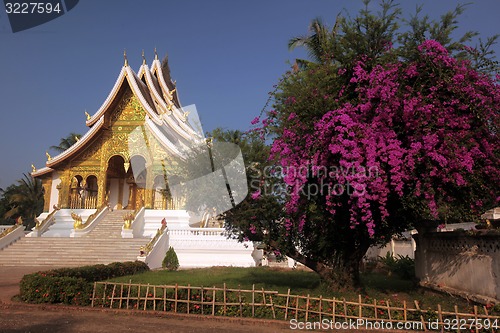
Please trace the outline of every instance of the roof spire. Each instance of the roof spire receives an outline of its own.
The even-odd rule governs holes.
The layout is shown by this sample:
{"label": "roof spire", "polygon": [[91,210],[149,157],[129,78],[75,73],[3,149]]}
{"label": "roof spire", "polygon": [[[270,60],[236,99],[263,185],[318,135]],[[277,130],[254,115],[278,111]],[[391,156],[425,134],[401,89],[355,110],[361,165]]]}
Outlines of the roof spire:
{"label": "roof spire", "polygon": [[142,60],[143,60],[142,64],[145,65],[146,65],[146,60],[144,50],[142,50]]}
{"label": "roof spire", "polygon": [[158,60],[158,56],[156,47],[154,48],[155,60]]}
{"label": "roof spire", "polygon": [[124,51],[124,65],[125,67],[128,66],[128,62],[125,48]]}

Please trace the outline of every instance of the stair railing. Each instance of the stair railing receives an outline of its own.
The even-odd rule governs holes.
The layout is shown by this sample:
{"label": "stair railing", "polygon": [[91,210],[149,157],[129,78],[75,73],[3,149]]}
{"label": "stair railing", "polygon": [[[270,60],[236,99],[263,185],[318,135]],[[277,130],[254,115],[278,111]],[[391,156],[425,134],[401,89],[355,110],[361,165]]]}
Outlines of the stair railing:
{"label": "stair railing", "polygon": [[74,227],[71,237],[78,237],[91,231],[90,227],[99,219],[99,218],[103,216],[105,212],[109,211],[109,207],[107,203],[104,203],[99,209],[88,217],[84,224],[81,216],[76,214],[73,212],[70,214],[74,221],[73,227]]}
{"label": "stair railing", "polygon": [[32,235],[34,237],[40,237],[48,228],[55,220],[55,216],[56,214],[60,209],[55,206],[54,205],[54,210],[42,221],[41,222],[37,220]]}
{"label": "stair railing", "polygon": [[155,235],[145,246],[141,246],[140,249],[140,257],[147,257],[155,247],[156,244],[167,229],[167,225],[166,223],[162,223],[162,225],[157,231]]}
{"label": "stair railing", "polygon": [[20,238],[24,236],[24,226],[21,224],[16,224],[11,227],[2,231],[0,234],[0,250],[8,246],[12,243],[16,241]]}
{"label": "stair railing", "polygon": [[145,207],[140,207],[142,208],[137,209],[132,213],[128,213],[123,216],[124,223],[123,225],[121,234],[122,238],[132,238],[140,236],[142,229],[144,225],[144,217]]}

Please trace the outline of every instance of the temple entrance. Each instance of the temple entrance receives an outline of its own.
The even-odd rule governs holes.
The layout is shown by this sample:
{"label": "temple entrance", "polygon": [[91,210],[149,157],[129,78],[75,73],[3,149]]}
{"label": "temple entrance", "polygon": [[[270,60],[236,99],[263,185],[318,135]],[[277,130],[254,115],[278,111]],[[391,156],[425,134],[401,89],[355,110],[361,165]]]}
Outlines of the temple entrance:
{"label": "temple entrance", "polygon": [[108,166],[106,172],[106,195],[108,203],[112,209],[121,209],[127,204],[123,199],[124,188],[126,185],[125,178],[126,180],[126,171],[125,169],[126,165],[124,160],[122,156],[115,155],[110,158],[108,162]]}
{"label": "temple entrance", "polygon": [[108,163],[108,167],[106,173],[106,194],[109,205],[114,209],[128,209],[135,210],[144,206],[145,200],[147,171],[145,166],[146,162],[143,157],[137,155],[132,157],[129,162],[125,162],[122,156],[116,155],[111,157]]}
{"label": "temple entrance", "polygon": [[98,191],[97,178],[96,176],[88,176],[85,180],[81,175],[77,175],[72,178],[70,186],[69,197],[69,208],[74,209],[93,209],[97,208],[97,195]]}

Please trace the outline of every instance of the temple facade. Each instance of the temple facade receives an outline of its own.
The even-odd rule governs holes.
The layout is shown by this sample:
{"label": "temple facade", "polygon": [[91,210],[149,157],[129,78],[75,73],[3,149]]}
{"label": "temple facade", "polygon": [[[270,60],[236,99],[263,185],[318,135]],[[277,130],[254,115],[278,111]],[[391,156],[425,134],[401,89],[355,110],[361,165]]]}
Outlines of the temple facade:
{"label": "temple facade", "polygon": [[[0,237],[0,265],[14,265],[41,266],[45,265],[72,266],[139,260],[143,261],[153,268],[161,267],[163,258],[170,247],[175,249],[181,267],[240,266],[256,266],[262,258],[262,250],[257,249],[252,242],[239,242],[228,235],[216,213],[230,208],[247,195],[244,164],[238,149],[220,149],[204,137],[197,116],[192,107],[181,107],[175,84],[171,79],[167,61],[160,62],[155,52],[153,63],[149,67],[144,59],[137,73],[130,68],[126,57],[115,84],[102,106],[92,115],[86,114],[87,132],[68,149],[53,158],[49,153],[44,167],[37,169],[33,166],[32,176],[42,181],[45,197],[44,209],[32,231],[25,235],[23,230],[12,231],[8,239]],[[220,160],[214,159],[212,152],[231,153]],[[235,179],[227,174],[240,176],[243,189]],[[233,165],[243,170],[238,171]]]}
{"label": "temple facade", "polygon": [[137,73],[131,69],[124,53],[125,61],[113,88],[100,108],[92,115],[86,113],[88,130],[73,146],[53,158],[47,153],[46,166],[37,170],[34,166],[32,176],[41,179],[45,192],[45,200],[44,213],[56,209],[95,209],[107,204],[114,209],[127,209],[136,210],[140,208],[170,210],[181,209],[183,198],[172,196],[168,190],[167,179],[176,161],[182,154],[182,147],[187,147],[193,142],[204,140],[187,120],[188,116],[181,108],[175,84],[171,79],[167,60],[160,62],[155,50],[155,57],[151,67],[147,65],[143,53],[143,62]]}

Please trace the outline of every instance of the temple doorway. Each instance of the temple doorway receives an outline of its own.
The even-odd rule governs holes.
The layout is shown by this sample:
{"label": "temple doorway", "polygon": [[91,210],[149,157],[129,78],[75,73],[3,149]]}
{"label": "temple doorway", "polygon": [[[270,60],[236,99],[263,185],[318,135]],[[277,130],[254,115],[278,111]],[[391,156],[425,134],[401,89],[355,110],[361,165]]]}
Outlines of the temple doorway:
{"label": "temple doorway", "polygon": [[106,195],[108,203],[112,209],[121,209],[127,204],[123,199],[124,188],[126,185],[126,172],[125,168],[128,167],[123,157],[118,155],[110,157],[106,172]]}

